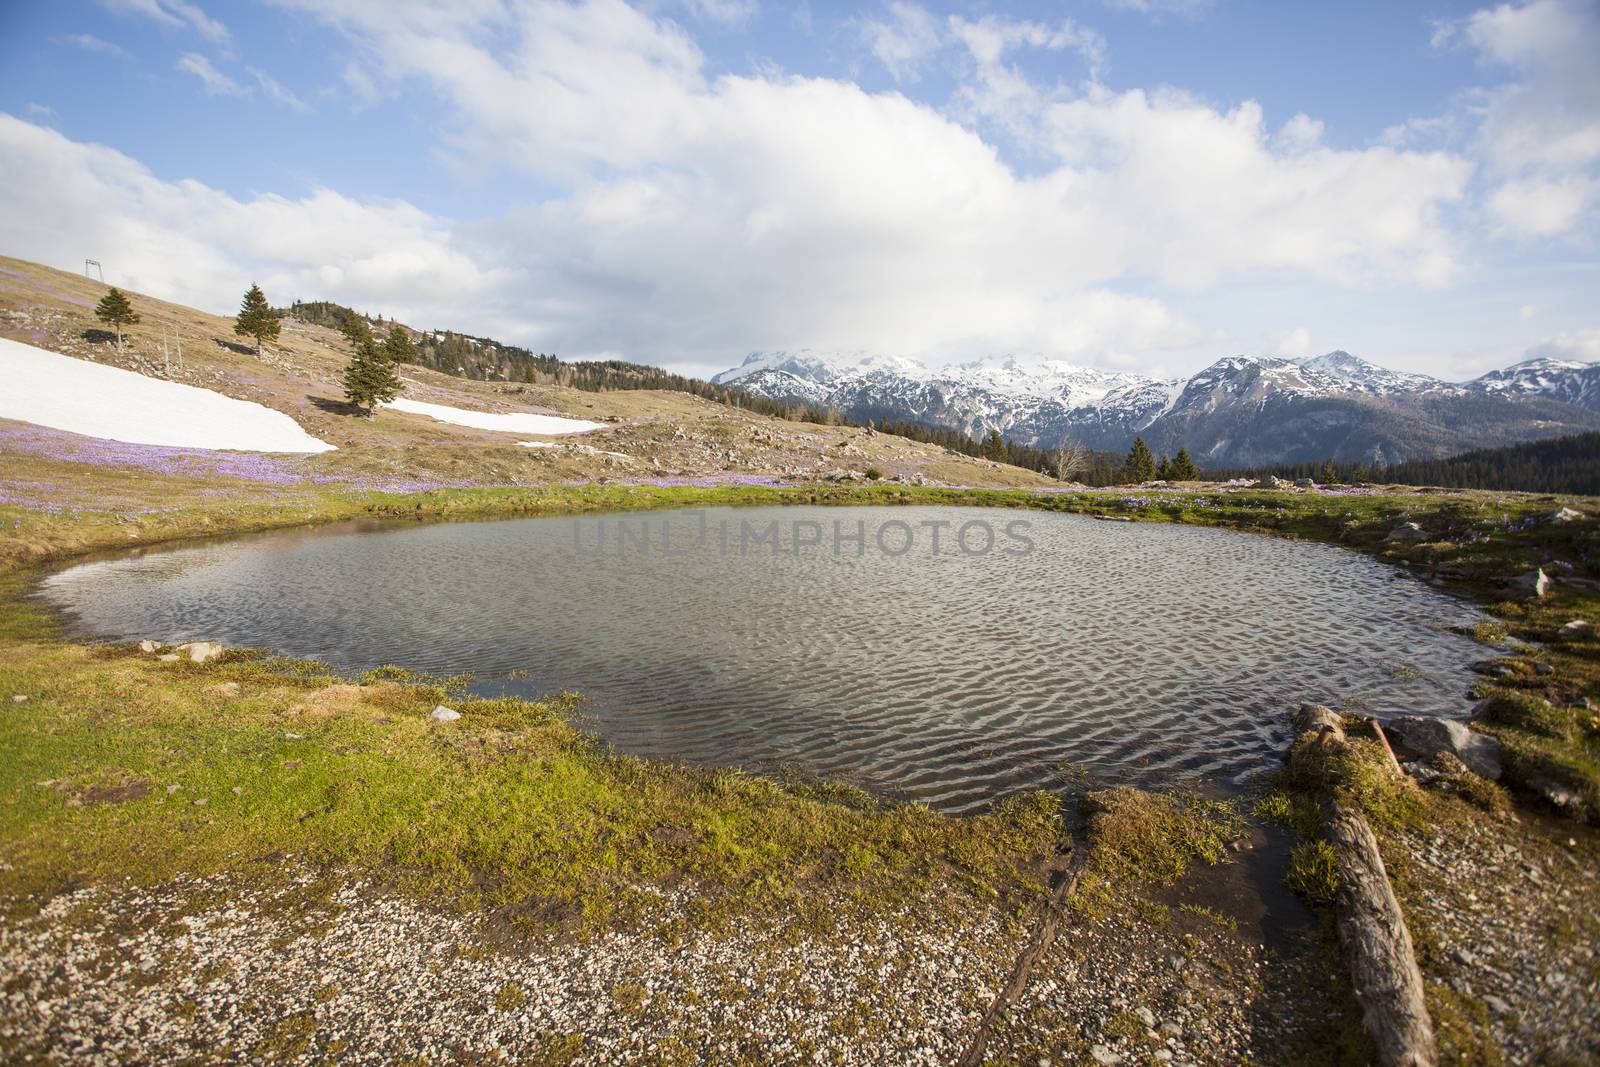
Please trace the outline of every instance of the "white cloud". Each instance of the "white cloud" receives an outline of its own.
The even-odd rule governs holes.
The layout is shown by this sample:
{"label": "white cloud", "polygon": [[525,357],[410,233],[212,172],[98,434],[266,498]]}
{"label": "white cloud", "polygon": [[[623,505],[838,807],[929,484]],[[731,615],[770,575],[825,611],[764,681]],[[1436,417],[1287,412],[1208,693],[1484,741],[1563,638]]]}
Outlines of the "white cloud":
{"label": "white cloud", "polygon": [[1526,352],[1526,358],[1545,358],[1583,362],[1600,362],[1600,328],[1569,331],[1547,339],[1529,348]]}
{"label": "white cloud", "polygon": [[262,89],[270,98],[287,106],[294,110],[303,112],[308,110],[307,105],[295,94],[262,70],[250,65],[247,70],[256,80]]}
{"label": "white cloud", "polygon": [[1519,309],[1519,318],[1523,321],[1527,321],[1536,317],[1538,313],[1537,306],[1530,304],[1523,304]]}
{"label": "white cloud", "polygon": [[230,39],[230,33],[225,25],[205,13],[202,9],[186,0],[101,0],[102,5],[111,11],[143,17],[173,28],[189,27],[213,44],[220,46],[226,45]]}
{"label": "white cloud", "polygon": [[226,74],[216,69],[207,58],[196,53],[185,53],[176,64],[176,68],[199,77],[206,95],[245,96],[250,90]]}
{"label": "white cloud", "polygon": [[1600,183],[1583,177],[1570,176],[1553,180],[1540,178],[1514,179],[1502,183],[1490,196],[1488,204],[1491,213],[1502,229],[1516,235],[1544,237],[1564,234],[1573,229],[1600,187]]}
{"label": "white cloud", "polygon": [[[111,148],[74,142],[55,132],[0,113],[0,166],[9,177],[0,214],[0,245],[23,258],[68,265],[90,255],[104,263],[108,279],[154,296],[221,312],[230,310],[252,278],[258,280],[275,302],[321,294],[426,322],[447,324],[478,313],[487,294],[514,292],[510,274],[483,269],[456,244],[449,227],[402,202],[358,202],[323,188],[296,199],[266,194],[242,201],[192,180],[169,182],[156,178],[142,165]],[[490,327],[515,328],[512,319],[488,319]]]}
{"label": "white cloud", "polygon": [[1474,51],[1485,69],[1512,74],[1511,81],[1470,95],[1469,106],[1479,118],[1479,149],[1500,181],[1488,204],[1500,227],[1527,236],[1551,236],[1574,233],[1591,210],[1600,181],[1600,49],[1600,7],[1591,0],[1532,0],[1482,9],[1464,19],[1442,24],[1433,40],[1437,46],[1460,46]]}
{"label": "white cloud", "polygon": [[53,107],[35,102],[30,102],[27,106],[27,113],[31,116],[36,116],[42,120],[47,121],[55,118],[57,114]]}
{"label": "white cloud", "polygon": [[90,34],[73,34],[52,38],[53,43],[71,46],[93,53],[125,57],[129,54],[118,45]]}
{"label": "white cloud", "polygon": [[[325,189],[306,197],[235,201],[195,183],[158,183],[135,161],[10,120],[8,170],[34,203],[4,206],[5,246],[42,259],[115,258],[147,283],[203,290],[218,276],[227,292],[204,306],[230,306],[240,277],[258,276],[297,296],[323,295],[570,354],[606,352],[681,364],[729,364],[751,348],[808,346],[967,356],[995,350],[1031,350],[1109,363],[1210,337],[1152,295],[1172,286],[1198,290],[1236,277],[1386,286],[1442,283],[1456,271],[1457,245],[1441,214],[1462,197],[1472,166],[1445,152],[1328,147],[1310,116],[1272,132],[1254,102],[1223,111],[1179,92],[1114,92],[1097,84],[1036,86],[1006,62],[1016,47],[1093,51],[1097,39],[1073,26],[945,19],[938,33],[963,64],[964,100],[989,109],[971,119],[842,81],[771,74],[708,76],[700,49],[677,23],[612,0],[428,3],[306,0],[306,9],[344,29],[373,92],[430,88],[452,114],[441,147],[479,170],[502,168],[535,176],[542,191],[501,216],[454,224],[401,204],[358,204]],[[1016,130],[1039,162],[1025,174],[1004,159],[978,125]],[[94,160],[95,188],[48,177],[74,171],[61,159]],[[53,239],[28,219],[88,219]]]}
{"label": "white cloud", "polygon": [[886,6],[883,17],[860,21],[860,31],[864,41],[874,56],[897,81],[914,81],[919,79],[923,66],[946,45],[941,25],[924,7],[901,0],[894,0]]}
{"label": "white cloud", "polygon": [[1153,16],[1176,15],[1193,18],[1208,12],[1213,5],[1214,0],[1104,0],[1107,6],[1116,9],[1131,11]]}
{"label": "white cloud", "polygon": [[1312,340],[1309,328],[1302,326],[1296,328],[1280,338],[1272,348],[1271,353],[1279,357],[1296,358],[1312,355]]}

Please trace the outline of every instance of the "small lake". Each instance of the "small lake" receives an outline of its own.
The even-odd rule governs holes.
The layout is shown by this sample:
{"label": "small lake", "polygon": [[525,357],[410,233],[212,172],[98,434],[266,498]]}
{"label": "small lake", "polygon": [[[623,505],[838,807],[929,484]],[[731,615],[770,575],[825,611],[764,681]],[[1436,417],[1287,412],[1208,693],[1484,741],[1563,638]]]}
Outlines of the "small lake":
{"label": "small lake", "polygon": [[77,635],[105,639],[216,640],[323,660],[346,672],[394,662],[437,674],[472,673],[481,694],[583,691],[587,727],[627,753],[762,770],[786,766],[952,811],[976,810],[1011,790],[1112,783],[1158,786],[1180,781],[1236,787],[1275,768],[1293,707],[1309,699],[1377,714],[1464,713],[1475,645],[1445,628],[1478,621],[1473,609],[1364,556],[1324,546],[1195,527],[1107,522],[1038,512],[946,507],[856,508],[787,507],[665,512],[280,532],[85,563],[45,578],[39,594],[66,612]]}

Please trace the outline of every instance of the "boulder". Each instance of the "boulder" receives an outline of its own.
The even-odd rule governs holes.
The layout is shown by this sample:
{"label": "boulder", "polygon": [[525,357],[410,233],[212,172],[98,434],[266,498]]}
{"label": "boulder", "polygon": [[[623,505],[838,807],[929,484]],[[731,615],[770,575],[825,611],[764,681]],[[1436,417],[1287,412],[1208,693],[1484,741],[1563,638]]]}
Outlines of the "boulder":
{"label": "boulder", "polygon": [[162,662],[166,662],[173,663],[178,662],[180,657],[175,653],[168,653],[157,656],[157,659]]}
{"label": "boulder", "polygon": [[1266,475],[1253,484],[1253,488],[1262,489],[1276,489],[1282,486],[1282,480],[1273,475]]}
{"label": "boulder", "polygon": [[1542,568],[1537,569],[1512,579],[1508,582],[1512,588],[1532,598],[1543,598],[1552,586],[1552,581]]}
{"label": "boulder", "polygon": [[162,647],[160,643],[147,639],[139,642],[138,647],[141,653],[152,654],[156,652]]}
{"label": "boulder", "polygon": [[1500,742],[1496,738],[1472,732],[1463,722],[1441,718],[1411,716],[1393,719],[1384,726],[1396,749],[1412,757],[1426,760],[1443,751],[1457,757],[1468,769],[1488,779],[1497,780],[1503,772]]}
{"label": "boulder", "polygon": [[1572,620],[1562,625],[1558,630],[1558,636],[1563,639],[1569,640],[1593,635],[1594,629],[1593,623],[1587,620]]}
{"label": "boulder", "polygon": [[1384,540],[1412,543],[1426,541],[1429,537],[1419,524],[1412,522],[1406,522],[1390,531]]}
{"label": "boulder", "polygon": [[203,641],[186,643],[178,646],[177,651],[179,655],[188,658],[192,663],[203,664],[221,657],[225,651],[225,646],[217,642]]}
{"label": "boulder", "polygon": [[430,717],[433,721],[440,722],[449,722],[458,720],[462,717],[460,713],[443,705],[438,705],[430,713]]}
{"label": "boulder", "polygon": [[1317,485],[1312,478],[1306,477],[1294,479],[1294,486],[1301,488],[1313,488]]}
{"label": "boulder", "polygon": [[1567,523],[1575,521],[1580,521],[1586,517],[1583,513],[1569,507],[1563,507],[1547,516],[1547,521],[1554,523]]}

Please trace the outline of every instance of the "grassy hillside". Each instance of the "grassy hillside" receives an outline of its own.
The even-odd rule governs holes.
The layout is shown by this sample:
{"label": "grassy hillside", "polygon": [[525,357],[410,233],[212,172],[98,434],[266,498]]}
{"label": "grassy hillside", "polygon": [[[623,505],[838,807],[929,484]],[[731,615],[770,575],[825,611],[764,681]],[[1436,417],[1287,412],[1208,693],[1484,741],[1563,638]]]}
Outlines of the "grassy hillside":
{"label": "grassy hillside", "polygon": [[781,420],[681,392],[662,390],[588,391],[557,384],[470,381],[413,365],[403,369],[407,398],[484,411],[527,411],[604,421],[608,428],[575,438],[550,439],[557,447],[528,449],[518,442],[537,437],[471,429],[386,409],[367,419],[346,410],[338,382],[347,357],[342,337],[331,327],[286,320],[281,338],[258,356],[234,334],[231,319],[131,293],[143,321],[132,329],[123,355],[94,319],[92,309],[106,288],[96,281],[27,262],[0,258],[0,335],[47,349],[225,393],[282,411],[338,450],[320,456],[222,464],[212,457],[104,444],[0,420],[0,453],[9,467],[48,488],[75,463],[155,469],[205,480],[253,483],[252,493],[281,494],[285,486],[339,483],[357,488],[546,484],[584,482],[655,484],[813,481],[838,474],[989,487],[1046,485],[1048,480],[1029,471],[862,429]]}

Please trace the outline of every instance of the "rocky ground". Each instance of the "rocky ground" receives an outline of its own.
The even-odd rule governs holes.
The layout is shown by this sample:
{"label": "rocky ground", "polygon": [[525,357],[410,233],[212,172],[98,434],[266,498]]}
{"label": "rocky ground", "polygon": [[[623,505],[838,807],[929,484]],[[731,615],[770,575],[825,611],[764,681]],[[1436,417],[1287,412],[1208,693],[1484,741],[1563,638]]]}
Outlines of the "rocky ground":
{"label": "rocky ground", "polygon": [[1513,1063],[1600,1063],[1600,919],[1594,904],[1600,897],[1600,873],[1591,832],[1525,812],[1516,820],[1486,818],[1454,820],[1431,827],[1432,833],[1407,832],[1401,838],[1411,863],[1396,867],[1425,975],[1449,988],[1456,996],[1448,998],[1466,1024],[1487,1029]]}
{"label": "rocky ground", "polygon": [[[797,933],[772,924],[716,934],[613,933],[559,944],[511,933],[491,916],[445,914],[354,879],[331,888],[309,874],[271,891],[246,889],[224,879],[186,880],[154,889],[108,886],[59,895],[34,916],[0,930],[0,954],[6,975],[0,1049],[8,1062],[123,1062],[221,1058],[388,1063],[398,1059],[584,1063],[678,1062],[945,1063],[955,1058],[1006,970],[1018,939],[993,916],[973,916],[958,926],[936,926],[915,902],[880,920],[861,921],[841,915],[834,930]],[[664,895],[656,919],[669,931],[686,900]]]}
{"label": "rocky ground", "polygon": [[1085,919],[1066,931],[1043,959],[1028,990],[997,1029],[986,1063],[1116,1064],[1205,1064],[1293,1062],[1289,1050],[1306,1046],[1327,1009],[1326,962],[1319,933],[1310,929],[1273,951],[1202,916],[1184,915],[1154,924],[1134,910],[1119,909],[1105,916]]}

